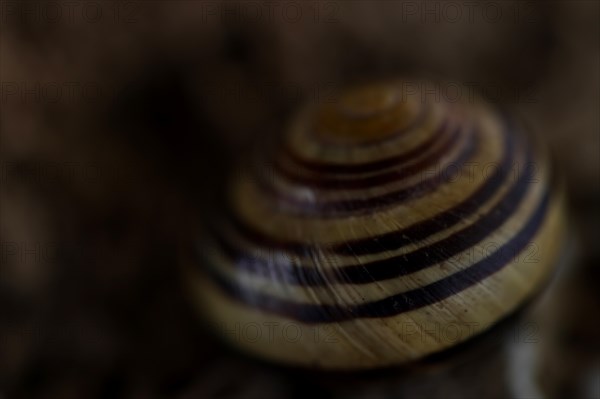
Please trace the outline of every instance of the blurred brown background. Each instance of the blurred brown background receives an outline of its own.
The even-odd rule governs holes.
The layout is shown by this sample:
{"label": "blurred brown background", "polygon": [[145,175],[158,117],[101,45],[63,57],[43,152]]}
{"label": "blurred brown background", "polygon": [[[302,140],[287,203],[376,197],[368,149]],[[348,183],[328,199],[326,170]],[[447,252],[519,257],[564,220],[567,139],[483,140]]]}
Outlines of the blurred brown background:
{"label": "blurred brown background", "polygon": [[[563,297],[550,318],[561,330],[560,350],[549,353],[551,367],[545,378],[551,396],[590,395],[580,381],[598,362],[599,255],[596,235],[600,201],[599,133],[600,9],[597,1],[522,2],[362,1],[313,2],[213,1],[89,1],[75,2],[1,1],[0,60],[1,253],[0,282],[0,398],[221,397],[258,397],[305,396],[314,386],[260,367],[226,350],[206,335],[184,295],[178,273],[178,254],[181,243],[189,243],[225,171],[252,145],[279,131],[301,103],[335,101],[334,89],[348,84],[402,75],[470,82],[486,96],[522,115],[551,146],[568,185],[576,259],[564,280]],[[392,397],[508,397],[498,384],[482,381],[466,390],[451,387],[458,383],[440,377],[423,381],[424,388],[436,380],[449,390],[392,391]],[[391,393],[376,385],[352,393],[383,397]],[[327,396],[349,395],[320,387]],[[472,376],[458,369],[462,379],[473,382]]]}

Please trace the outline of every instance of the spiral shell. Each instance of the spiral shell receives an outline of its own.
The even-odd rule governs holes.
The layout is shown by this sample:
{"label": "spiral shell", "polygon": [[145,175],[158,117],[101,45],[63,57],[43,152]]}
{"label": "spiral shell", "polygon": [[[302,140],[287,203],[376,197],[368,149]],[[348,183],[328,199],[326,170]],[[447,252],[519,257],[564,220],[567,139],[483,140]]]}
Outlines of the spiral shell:
{"label": "spiral shell", "polygon": [[482,332],[523,305],[548,277],[560,248],[562,226],[561,199],[553,187],[546,158],[508,117],[483,102],[457,103],[424,100],[422,93],[407,94],[399,81],[356,88],[345,92],[336,103],[306,107],[277,145],[262,154],[260,166],[241,170],[229,184],[226,218],[220,220],[200,249],[198,265],[190,270],[190,279],[198,303],[223,336],[238,347],[272,361],[323,369],[367,369],[406,363],[453,346]]}

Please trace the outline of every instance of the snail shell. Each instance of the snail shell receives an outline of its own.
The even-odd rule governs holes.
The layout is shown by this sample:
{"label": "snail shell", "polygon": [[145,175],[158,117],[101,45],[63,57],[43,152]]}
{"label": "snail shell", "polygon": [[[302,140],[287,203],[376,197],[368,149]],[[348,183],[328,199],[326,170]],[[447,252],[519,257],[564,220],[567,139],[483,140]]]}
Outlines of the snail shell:
{"label": "snail shell", "polygon": [[321,369],[368,369],[406,363],[453,346],[484,331],[522,305],[549,276],[560,246],[562,226],[561,196],[555,194],[544,154],[534,147],[512,120],[483,102],[465,104],[423,100],[419,94],[405,94],[399,81],[356,88],[345,92],[336,103],[306,107],[275,147],[261,154],[262,166],[242,169],[230,182],[226,202],[227,211],[201,247],[199,264],[189,272],[196,299],[221,334],[239,348],[273,361]]}

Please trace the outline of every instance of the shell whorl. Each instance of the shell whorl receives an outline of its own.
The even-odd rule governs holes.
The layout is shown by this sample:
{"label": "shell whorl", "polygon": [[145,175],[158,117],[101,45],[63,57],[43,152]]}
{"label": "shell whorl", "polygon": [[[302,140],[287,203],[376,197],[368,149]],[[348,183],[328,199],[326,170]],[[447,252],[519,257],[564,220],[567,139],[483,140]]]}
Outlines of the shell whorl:
{"label": "shell whorl", "polygon": [[559,245],[562,221],[559,200],[554,196],[545,159],[510,119],[482,102],[467,104],[422,101],[422,96],[405,94],[398,82],[352,89],[334,103],[304,109],[275,147],[261,155],[259,164],[236,173],[229,186],[225,213],[200,250],[200,268],[191,269],[194,291],[209,318],[237,346],[271,360],[325,369],[365,369],[405,363],[452,346],[489,328],[524,302],[550,274]]}

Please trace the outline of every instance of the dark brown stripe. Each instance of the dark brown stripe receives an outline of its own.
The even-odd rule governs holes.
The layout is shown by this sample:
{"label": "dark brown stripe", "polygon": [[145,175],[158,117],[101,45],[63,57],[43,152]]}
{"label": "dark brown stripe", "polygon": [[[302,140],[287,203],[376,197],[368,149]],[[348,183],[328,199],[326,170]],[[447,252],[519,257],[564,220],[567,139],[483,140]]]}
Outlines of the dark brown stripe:
{"label": "dark brown stripe", "polygon": [[313,187],[324,188],[328,190],[343,190],[365,188],[370,188],[407,178],[433,165],[457,143],[460,136],[460,127],[456,127],[450,137],[438,148],[419,161],[397,169],[366,177],[348,177],[341,179],[338,177],[328,177],[324,174],[318,175],[302,175],[280,164],[277,165],[277,172],[281,174],[291,181]]}
{"label": "dark brown stripe", "polygon": [[448,164],[455,168],[452,172],[437,173],[434,177],[420,182],[411,186],[387,193],[376,197],[360,199],[339,200],[324,202],[311,202],[295,198],[274,188],[264,177],[259,179],[259,183],[263,191],[275,198],[275,202],[281,205],[286,212],[300,216],[318,216],[322,218],[329,218],[350,215],[369,213],[407,201],[419,198],[426,194],[431,192],[444,183],[452,180],[462,169],[467,162],[477,151],[480,141],[480,134],[472,133],[465,148],[456,159]]}
{"label": "dark brown stripe", "polygon": [[374,254],[399,249],[409,244],[417,242],[443,230],[452,227],[462,220],[474,214],[479,208],[493,197],[502,186],[508,176],[515,158],[515,142],[513,134],[504,132],[503,156],[499,165],[481,187],[464,201],[430,218],[414,224],[406,228],[372,237],[368,237],[349,241],[345,243],[332,246],[328,249],[338,254],[351,255],[361,255]]}
{"label": "dark brown stripe", "polygon": [[[470,216],[483,204],[496,194],[506,178],[514,159],[514,138],[512,133],[507,134],[508,129],[504,134],[503,154],[499,167],[495,169],[491,177],[474,193],[468,198],[455,206],[428,219],[403,229],[375,236],[350,241],[346,243],[330,246],[321,245],[322,250],[326,252],[332,251],[340,254],[353,255],[360,255],[371,254],[398,249],[408,244],[413,243],[454,225],[463,219]],[[230,218],[229,222],[235,230],[242,234],[245,240],[262,247],[284,250],[293,254],[305,256],[316,250],[312,245],[293,241],[283,241],[263,233],[249,226],[238,218],[235,212],[229,211]]]}
{"label": "dark brown stripe", "polygon": [[[389,279],[404,275],[410,274],[447,260],[480,242],[505,222],[518,208],[528,190],[534,170],[529,160],[525,171],[511,188],[490,211],[474,223],[437,242],[405,254],[357,265],[351,265],[339,266],[323,276],[323,270],[319,268],[295,265],[288,263],[283,264],[275,260],[271,262],[243,253],[218,235],[218,242],[222,249],[234,263],[236,267],[247,272],[265,277],[280,278],[288,284],[316,286],[322,286],[330,282],[334,282],[354,284],[365,284]],[[319,251],[315,250],[310,255],[314,260],[315,265],[320,262]],[[532,156],[529,152],[528,159]]]}
{"label": "dark brown stripe", "polygon": [[217,273],[213,273],[213,280],[226,294],[250,307],[254,307],[265,311],[308,324],[338,322],[359,318],[375,318],[390,317],[436,303],[457,294],[483,280],[495,273],[511,262],[515,254],[520,253],[531,241],[537,233],[545,218],[549,203],[549,197],[546,191],[536,209],[524,227],[509,241],[489,256],[477,262],[470,267],[429,285],[372,302],[350,306],[304,304],[280,299],[240,285],[221,276]]}
{"label": "dark brown stripe", "polygon": [[435,144],[439,139],[449,128],[450,124],[447,118],[440,125],[432,136],[422,144],[407,152],[379,160],[367,162],[350,164],[330,163],[304,159],[287,146],[283,147],[283,156],[291,160],[299,166],[310,171],[325,174],[357,174],[374,172],[403,164],[408,162],[419,156]]}
{"label": "dark brown stripe", "polygon": [[530,186],[532,169],[528,168],[510,190],[499,202],[496,206],[474,223],[433,244],[406,254],[357,266],[344,267],[338,274],[344,282],[361,283],[366,283],[388,279],[409,274],[448,260],[452,257],[474,246],[496,230],[516,212]]}

